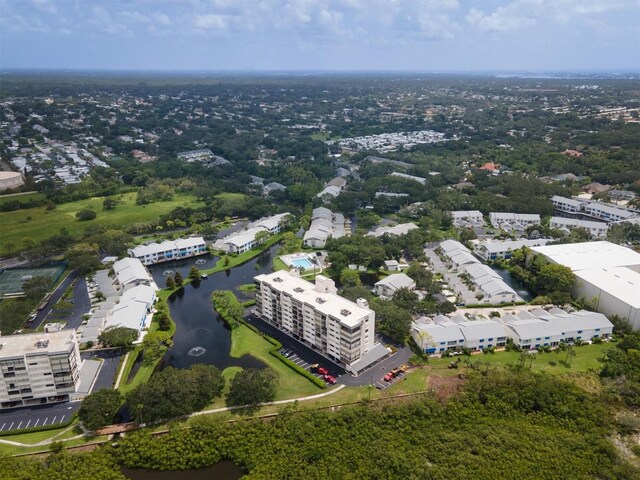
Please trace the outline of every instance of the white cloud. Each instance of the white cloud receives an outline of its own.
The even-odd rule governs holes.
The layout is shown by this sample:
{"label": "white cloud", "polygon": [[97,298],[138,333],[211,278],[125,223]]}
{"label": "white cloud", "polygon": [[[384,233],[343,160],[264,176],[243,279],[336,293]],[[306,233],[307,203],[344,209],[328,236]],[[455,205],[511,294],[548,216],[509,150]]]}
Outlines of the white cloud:
{"label": "white cloud", "polygon": [[157,12],[152,15],[153,20],[160,25],[164,26],[168,26],[172,23],[170,18],[168,15],[161,13]]}
{"label": "white cloud", "polygon": [[31,0],[31,3],[39,10],[46,13],[53,14],[57,14],[57,7],[54,5],[48,0]]}
{"label": "white cloud", "polygon": [[195,17],[193,23],[194,27],[203,30],[213,30],[222,31],[227,29],[228,25],[228,21],[224,16],[216,14],[207,14],[205,15],[199,15]]}

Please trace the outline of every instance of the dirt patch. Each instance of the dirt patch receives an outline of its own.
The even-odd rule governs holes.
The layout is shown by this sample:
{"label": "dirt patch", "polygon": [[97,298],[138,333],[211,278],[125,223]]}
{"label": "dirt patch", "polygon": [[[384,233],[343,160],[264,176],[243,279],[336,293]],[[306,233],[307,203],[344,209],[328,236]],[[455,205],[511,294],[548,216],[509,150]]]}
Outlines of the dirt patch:
{"label": "dirt patch", "polygon": [[450,398],[460,392],[466,380],[462,379],[457,376],[449,377],[444,377],[436,375],[431,375],[428,380],[428,388],[433,391],[437,400],[442,403],[446,402]]}

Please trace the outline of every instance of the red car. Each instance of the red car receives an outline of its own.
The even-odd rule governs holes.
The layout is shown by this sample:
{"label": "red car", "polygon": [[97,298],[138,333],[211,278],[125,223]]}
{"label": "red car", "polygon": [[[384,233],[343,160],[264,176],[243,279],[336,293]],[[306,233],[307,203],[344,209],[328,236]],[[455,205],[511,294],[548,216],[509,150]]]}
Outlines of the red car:
{"label": "red car", "polygon": [[394,378],[392,373],[389,372],[383,377],[384,381],[390,381]]}
{"label": "red car", "polygon": [[324,374],[323,377],[324,380],[328,383],[332,384],[336,384],[337,380],[332,376],[328,374]]}
{"label": "red car", "polygon": [[327,375],[328,375],[329,371],[322,367],[318,367],[320,368],[317,368],[317,373],[324,376]]}

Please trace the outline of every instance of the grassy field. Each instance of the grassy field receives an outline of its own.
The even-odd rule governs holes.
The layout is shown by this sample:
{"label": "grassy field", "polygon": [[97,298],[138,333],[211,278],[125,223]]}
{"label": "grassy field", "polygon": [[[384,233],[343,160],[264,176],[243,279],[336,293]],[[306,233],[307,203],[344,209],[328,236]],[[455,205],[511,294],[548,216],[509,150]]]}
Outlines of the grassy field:
{"label": "grassy field", "polygon": [[278,390],[276,396],[276,400],[307,396],[322,393],[322,390],[294,371],[269,353],[274,346],[262,337],[244,325],[241,325],[232,331],[232,339],[231,356],[237,358],[249,354],[265,363],[278,374],[279,380]]}
{"label": "grassy field", "polygon": [[[532,371],[543,371],[547,373],[560,374],[574,372],[584,372],[595,369],[599,370],[601,366],[599,360],[602,356],[603,350],[615,347],[610,343],[604,343],[574,347],[575,355],[568,366],[566,352],[561,352],[556,356],[556,352],[536,354],[531,366]],[[483,363],[488,363],[490,367],[505,367],[509,365],[519,365],[520,352],[508,351],[491,354],[474,355],[470,357],[454,357],[435,359],[429,359],[428,368],[437,371],[441,374],[448,370],[448,373],[458,374],[459,370],[447,368],[450,362],[462,358],[461,363],[467,359],[473,362],[479,361]]]}
{"label": "grassy field", "polygon": [[4,205],[4,204],[16,201],[26,202],[34,200],[41,200],[45,198],[45,195],[39,192],[24,192],[20,193],[5,195],[0,195],[0,205]]}
{"label": "grassy field", "polygon": [[[107,211],[103,210],[103,202],[105,197],[95,197],[59,205],[53,210],[47,210],[43,207],[0,213],[0,223],[2,230],[0,237],[0,252],[5,253],[6,245],[10,243],[14,245],[14,249],[21,249],[25,238],[38,242],[59,233],[60,228],[66,228],[72,236],[77,236],[83,232],[85,228],[92,224],[99,223],[110,223],[125,227],[135,223],[141,223],[157,219],[161,216],[180,206],[187,206],[191,207],[200,205],[192,195],[176,195],[173,200],[153,203],[148,205],[136,205],[136,192],[113,196],[119,199],[119,203],[114,210]],[[97,218],[91,221],[81,222],[76,220],[75,214],[82,209],[93,209],[97,214]]]}

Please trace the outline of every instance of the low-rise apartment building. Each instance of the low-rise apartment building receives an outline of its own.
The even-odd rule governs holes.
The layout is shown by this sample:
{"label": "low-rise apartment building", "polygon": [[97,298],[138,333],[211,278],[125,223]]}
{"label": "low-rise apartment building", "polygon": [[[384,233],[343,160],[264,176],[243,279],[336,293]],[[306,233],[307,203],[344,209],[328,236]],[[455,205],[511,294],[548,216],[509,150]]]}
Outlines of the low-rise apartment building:
{"label": "low-rise apartment building", "polygon": [[305,232],[303,240],[305,246],[313,248],[324,248],[329,238],[338,238],[342,237],[346,234],[345,221],[344,215],[340,213],[335,213],[324,207],[318,207],[313,210],[312,214],[311,223],[309,229]]}
{"label": "low-rise apartment building", "polygon": [[484,218],[482,212],[475,210],[470,211],[452,211],[451,213],[453,220],[453,225],[457,227],[469,228],[470,227],[480,227],[484,225]]}
{"label": "low-rise apartment building", "polygon": [[129,256],[138,259],[145,265],[150,265],[167,261],[191,257],[208,253],[206,243],[203,237],[189,237],[187,238],[180,238],[172,241],[168,240],[160,243],[152,243],[148,245],[140,245],[128,250]]}
{"label": "low-rise apartment building", "polygon": [[0,410],[68,401],[70,397],[76,390],[79,381],[81,360],[75,330],[64,330],[58,332],[25,334],[0,337],[0,406]]}
{"label": "low-rise apartment building", "polygon": [[486,261],[492,261],[498,259],[509,259],[515,251],[525,247],[530,248],[532,247],[545,245],[552,240],[548,239],[541,239],[531,240],[526,239],[522,240],[487,241],[477,243],[474,251],[479,257]]}
{"label": "low-rise apartment building", "polygon": [[567,233],[576,228],[582,228],[588,231],[592,238],[605,238],[608,231],[608,224],[602,222],[583,220],[572,218],[568,218],[553,216],[550,220],[550,227],[561,230]]}
{"label": "low-rise apartment building", "polygon": [[507,231],[524,231],[527,226],[534,225],[540,225],[541,220],[539,214],[526,214],[502,212],[489,212],[491,225],[495,228]]}
{"label": "low-rise apartment building", "polygon": [[[217,240],[212,246],[215,250],[221,250],[230,253],[241,254],[258,246],[265,241],[268,236],[279,233],[288,223],[289,213],[284,213],[265,217],[249,224],[246,229],[231,234],[223,238]],[[266,237],[258,235],[264,231],[267,235]]]}
{"label": "low-rise apartment building", "polygon": [[397,273],[388,276],[375,283],[374,288],[376,294],[382,297],[388,298],[392,297],[399,289],[406,288],[412,291],[416,288],[416,282],[410,277],[403,273]]}

